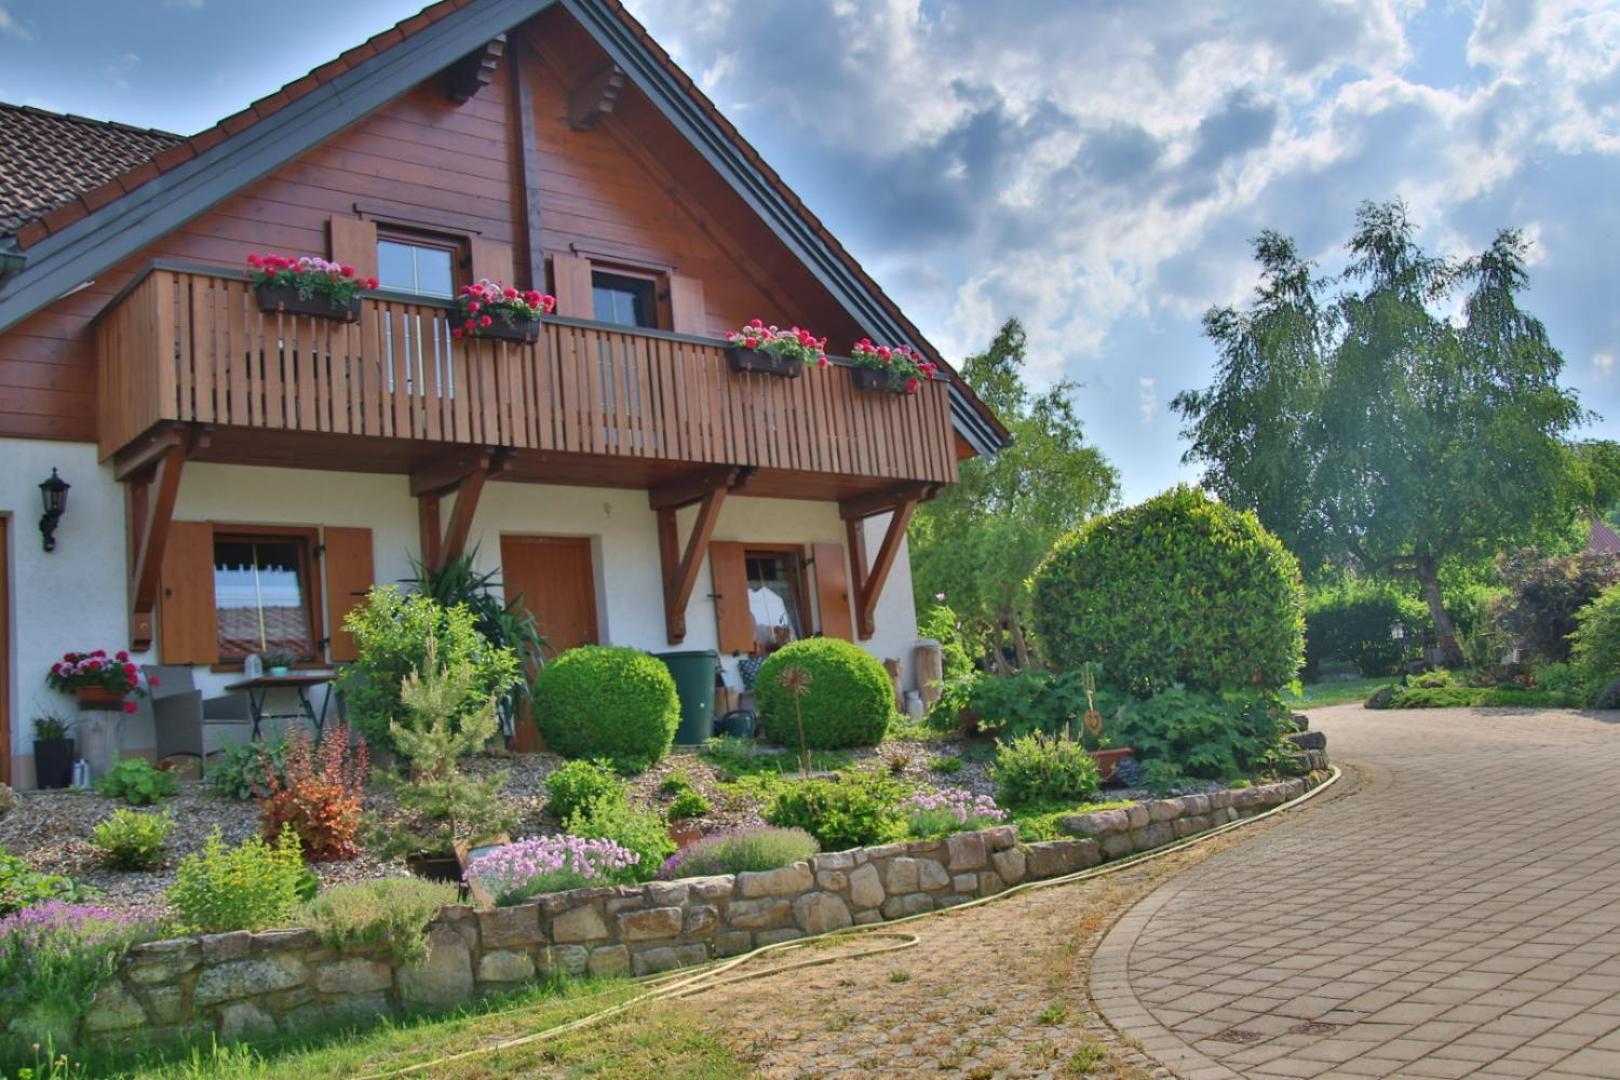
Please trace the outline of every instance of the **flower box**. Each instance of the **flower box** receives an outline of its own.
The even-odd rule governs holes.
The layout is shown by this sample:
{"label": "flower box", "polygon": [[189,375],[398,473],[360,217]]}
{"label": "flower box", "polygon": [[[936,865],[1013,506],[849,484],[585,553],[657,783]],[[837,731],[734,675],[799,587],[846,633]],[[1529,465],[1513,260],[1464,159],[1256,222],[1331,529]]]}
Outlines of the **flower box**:
{"label": "flower box", "polygon": [[798,378],[802,375],[805,365],[802,359],[795,357],[783,357],[755,349],[734,346],[726,349],[729,365],[734,372],[752,372],[788,378]]}
{"label": "flower box", "polygon": [[522,342],[538,341],[540,317],[555,310],[555,297],[534,290],[522,291],[489,279],[484,279],[474,284],[463,286],[457,298],[457,311],[460,324],[452,329],[453,339],[480,338]]}
{"label": "flower box", "polygon": [[125,693],[97,686],[82,686],[74,689],[73,693],[81,710],[123,710]]}
{"label": "flower box", "polygon": [[352,296],[345,304],[335,304],[329,297],[317,293],[301,298],[298,288],[288,285],[267,285],[256,285],[254,291],[260,311],[268,313],[281,312],[333,319],[351,323],[359,321],[362,301],[359,295]]}
{"label": "flower box", "polygon": [[875,345],[866,337],[853,344],[850,354],[852,383],[859,390],[905,395],[916,393],[922,382],[937,378],[938,366],[908,345]]}
{"label": "flower box", "polygon": [[903,396],[911,392],[907,388],[907,379],[896,372],[862,367],[850,367],[849,370],[852,383],[857,390],[880,392]]}
{"label": "flower box", "polygon": [[496,316],[488,327],[478,327],[475,336],[482,339],[488,339],[521,342],[533,342],[538,339],[540,323],[539,317],[514,318],[510,323]]}

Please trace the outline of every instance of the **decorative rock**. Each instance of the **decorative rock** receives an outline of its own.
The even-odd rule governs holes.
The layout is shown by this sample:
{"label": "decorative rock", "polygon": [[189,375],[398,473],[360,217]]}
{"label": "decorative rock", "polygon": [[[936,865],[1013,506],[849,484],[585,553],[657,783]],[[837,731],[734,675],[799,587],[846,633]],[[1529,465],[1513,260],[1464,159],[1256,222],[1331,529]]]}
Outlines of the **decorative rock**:
{"label": "decorative rock", "polygon": [[882,914],[884,919],[895,919],[934,910],[934,899],[926,893],[913,893],[907,895],[893,896],[882,905]]}
{"label": "decorative rock", "polygon": [[1207,797],[1212,811],[1230,808],[1232,804],[1232,792],[1227,790],[1208,793]]}
{"label": "decorative rock", "polygon": [[816,872],[816,883],[820,888],[837,892],[841,892],[848,888],[848,875],[842,871],[832,870],[822,870]]}
{"label": "decorative rock", "polygon": [[281,1025],[290,1032],[327,1029],[338,1023],[358,1024],[389,1012],[390,1004],[386,993],[374,993],[332,998],[298,1007],[285,1015]]}
{"label": "decorative rock", "polygon": [[1172,799],[1154,800],[1146,803],[1151,821],[1155,823],[1159,823],[1171,821],[1180,816],[1183,811],[1180,801]]}
{"label": "decorative rock", "polygon": [[646,899],[643,895],[611,897],[605,900],[603,906],[606,913],[611,915],[627,911],[639,910],[647,906]]}
{"label": "decorative rock", "polygon": [[745,931],[728,931],[716,935],[713,944],[713,949],[716,956],[723,957],[738,955],[750,951],[753,946],[752,935]]}
{"label": "decorative rock", "polygon": [[314,974],[314,988],[323,993],[361,993],[386,990],[392,985],[392,969],[388,964],[362,958],[346,958],[317,967]]}
{"label": "decorative rock", "polygon": [[886,895],[881,883],[878,868],[870,863],[859,867],[849,874],[849,889],[851,902],[857,909],[866,908],[875,908],[881,905]]}
{"label": "decorative rock", "polygon": [[789,927],[767,931],[763,931],[755,935],[755,946],[762,948],[767,946],[801,938],[805,936],[803,932],[794,927]]}
{"label": "decorative rock", "polygon": [[617,918],[620,941],[633,942],[665,939],[678,936],[682,930],[683,912],[679,906],[667,906],[619,914]]}
{"label": "decorative rock", "polygon": [[978,875],[974,873],[952,875],[951,886],[956,893],[967,894],[973,894],[977,892],[978,886]]}
{"label": "decorative rock", "polygon": [[987,849],[991,851],[1001,851],[1011,849],[1017,844],[1018,838],[1016,826],[1004,825],[981,831],[980,835],[984,838]]}
{"label": "decorative rock", "polygon": [[436,925],[429,932],[429,956],[421,964],[401,969],[397,974],[401,999],[406,1004],[443,1008],[463,1003],[472,997],[474,982],[470,952],[457,932],[448,926]]}
{"label": "decorative rock", "polygon": [[595,953],[616,948],[623,950],[624,946],[604,946],[596,950],[587,950],[583,945],[553,945],[542,953],[542,964],[547,970],[558,971],[572,975],[580,974],[586,970],[589,956]]}
{"label": "decorative rock", "polygon": [[1174,826],[1168,822],[1157,822],[1143,829],[1136,830],[1131,834],[1135,850],[1143,851],[1166,845],[1175,840]]}
{"label": "decorative rock", "polygon": [[1016,848],[994,852],[991,857],[992,865],[995,871],[1007,886],[1016,885],[1023,880],[1026,874],[1026,855],[1023,850]]}
{"label": "decorative rock", "polygon": [[792,896],[812,889],[814,883],[808,864],[799,863],[792,866],[769,871],[745,872],[736,875],[739,895],[745,898],[777,896]]}
{"label": "decorative rock", "polygon": [[1040,879],[1057,876],[1095,865],[1102,860],[1097,841],[1088,839],[1048,841],[1030,845],[1028,849],[1028,872],[1030,877]]}
{"label": "decorative rock", "polygon": [[179,986],[163,986],[152,988],[144,993],[145,1003],[152,1018],[160,1024],[172,1024],[180,1022],[186,1013],[183,989]]}
{"label": "decorative rock", "polygon": [[1202,794],[1192,794],[1180,798],[1184,815],[1202,816],[1208,813],[1210,804],[1207,796]]}
{"label": "decorative rock", "polygon": [[792,917],[792,902],[785,898],[774,897],[762,899],[734,901],[730,906],[727,915],[727,921],[732,927],[742,929],[762,929],[782,925]]}
{"label": "decorative rock", "polygon": [[686,904],[689,887],[685,881],[663,882],[656,881],[647,883],[639,887],[649,907],[680,906]]}
{"label": "decorative rock", "polygon": [[482,947],[486,949],[496,949],[537,944],[545,939],[541,931],[538,904],[521,904],[514,906],[478,912],[477,919]]}
{"label": "decorative rock", "polygon": [[931,859],[917,859],[919,885],[922,890],[931,892],[950,888],[950,876],[941,864]]}
{"label": "decorative rock", "polygon": [[306,950],[320,947],[320,936],[312,929],[291,929],[261,931],[250,935],[251,955],[273,955],[295,950]]}
{"label": "decorative rock", "polygon": [[1079,836],[1100,836],[1129,829],[1127,814],[1121,809],[1114,809],[1069,816],[1060,819],[1059,826],[1063,831]]}
{"label": "decorative rock", "polygon": [[88,1033],[122,1031],[142,1027],[150,1022],[139,1001],[117,981],[111,981],[98,989],[83,1021],[84,1030]]}
{"label": "decorative rock", "polygon": [[1000,892],[1006,887],[1001,878],[996,872],[989,870],[983,870],[978,873],[977,893],[981,896],[989,896]]}
{"label": "decorative rock", "polygon": [[867,925],[881,922],[883,918],[881,911],[876,909],[858,912],[854,917],[854,921],[856,925]]}
{"label": "decorative rock", "polygon": [[229,962],[204,970],[195,985],[194,1000],[197,1006],[205,1006],[290,988],[303,984],[308,975],[306,966],[300,957],[287,955]]}
{"label": "decorative rock", "polygon": [[853,869],[856,864],[853,852],[834,852],[818,854],[812,857],[810,861],[812,867],[818,874],[823,871],[845,871]]}
{"label": "decorative rock", "polygon": [[1151,816],[1147,806],[1141,802],[1124,808],[1127,819],[1127,825],[1130,830],[1135,830],[1147,827],[1151,822]]}
{"label": "decorative rock", "polygon": [[499,950],[486,953],[479,960],[477,977],[480,982],[517,982],[533,978],[536,969],[533,961],[527,953],[513,950]]}
{"label": "decorative rock", "polygon": [[976,833],[955,834],[947,839],[948,867],[951,871],[976,870],[987,864],[987,854],[983,836]]}
{"label": "decorative rock", "polygon": [[630,969],[630,959],[628,949],[621,945],[599,947],[591,951],[585,966],[591,975],[600,976],[626,974]]}
{"label": "decorative rock", "polygon": [[849,909],[842,899],[831,892],[811,892],[796,899],[792,905],[796,923],[808,934],[815,935],[850,926],[853,922]]}
{"label": "decorative rock", "polygon": [[686,880],[690,897],[695,900],[709,901],[730,898],[735,885],[734,875],[716,875]]}
{"label": "decorative rock", "polygon": [[885,869],[884,885],[890,895],[914,892],[919,888],[919,860],[908,857],[896,857],[890,861]]}
{"label": "decorative rock", "polygon": [[1131,832],[1110,833],[1100,838],[1099,843],[1102,854],[1107,858],[1117,858],[1131,853],[1136,849]]}
{"label": "decorative rock", "polygon": [[205,935],[199,939],[203,962],[211,964],[244,958],[250,953],[252,934],[245,931],[237,931],[228,933]]}
{"label": "decorative rock", "polygon": [[711,905],[693,905],[686,910],[682,927],[682,936],[695,937],[702,937],[713,933],[719,925],[720,918],[719,909]]}
{"label": "decorative rock", "polygon": [[608,931],[601,915],[593,906],[584,906],[566,912],[557,916],[552,920],[551,929],[552,940],[561,943],[580,942],[607,939]]}
{"label": "decorative rock", "polygon": [[221,1009],[219,1016],[219,1033],[222,1040],[231,1041],[262,1037],[276,1033],[276,1020],[251,1002],[238,1002]]}
{"label": "decorative rock", "polygon": [[1176,837],[1180,839],[1208,830],[1211,824],[1208,816],[1190,815],[1179,819],[1173,823]]}

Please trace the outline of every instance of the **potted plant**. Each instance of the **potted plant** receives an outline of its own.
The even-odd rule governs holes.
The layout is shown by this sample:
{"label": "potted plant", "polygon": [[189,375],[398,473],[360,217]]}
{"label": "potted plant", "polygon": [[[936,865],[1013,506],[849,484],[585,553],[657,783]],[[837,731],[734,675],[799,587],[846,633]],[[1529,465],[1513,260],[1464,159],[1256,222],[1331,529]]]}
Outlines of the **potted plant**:
{"label": "potted plant", "polygon": [[253,253],[247,259],[259,308],[262,312],[283,312],[356,322],[360,317],[361,300],[359,294],[362,289],[375,289],[379,283],[376,278],[359,279],[353,267],[310,256],[297,258]]}
{"label": "potted plant", "polygon": [[33,746],[36,778],[39,787],[47,789],[62,789],[68,787],[71,781],[75,747],[74,740],[69,737],[70,723],[53,713],[35,718]]}
{"label": "potted plant", "polygon": [[125,712],[135,712],[135,702],[125,700],[130,695],[145,695],[140,672],[127,652],[119,651],[109,656],[106,651],[98,649],[87,653],[69,652],[51,666],[45,681],[52,689],[71,694],[77,699],[81,709],[108,709],[121,708]]}
{"label": "potted plant", "polygon": [[277,647],[269,649],[264,654],[263,661],[271,676],[286,676],[298,659],[291,651],[284,648]]}
{"label": "potted plant", "polygon": [[857,389],[905,395],[916,393],[924,380],[937,378],[938,366],[907,345],[887,346],[874,345],[869,339],[863,338],[850,349],[851,379]]}
{"label": "potted plant", "polygon": [[798,378],[807,363],[813,362],[824,367],[828,362],[824,352],[826,340],[796,326],[784,329],[773,325],[766,326],[761,319],[755,318],[741,329],[727,334],[726,339],[730,344],[726,351],[731,370],[738,372],[755,372],[789,378]]}
{"label": "potted plant", "polygon": [[1105,718],[1096,707],[1096,681],[1098,666],[1094,663],[1089,662],[1081,666],[1082,683],[1088,707],[1081,720],[1086,734],[1082,742],[1090,744],[1087,751],[1096,764],[1100,780],[1105,783],[1113,780],[1119,763],[1134,756],[1134,747],[1109,747],[1102,735]]}
{"label": "potted plant", "polygon": [[469,337],[531,342],[538,338],[539,319],[553,310],[556,302],[553,296],[532,290],[523,292],[487,278],[461,289],[457,301],[461,325],[452,329],[452,336],[457,340]]}

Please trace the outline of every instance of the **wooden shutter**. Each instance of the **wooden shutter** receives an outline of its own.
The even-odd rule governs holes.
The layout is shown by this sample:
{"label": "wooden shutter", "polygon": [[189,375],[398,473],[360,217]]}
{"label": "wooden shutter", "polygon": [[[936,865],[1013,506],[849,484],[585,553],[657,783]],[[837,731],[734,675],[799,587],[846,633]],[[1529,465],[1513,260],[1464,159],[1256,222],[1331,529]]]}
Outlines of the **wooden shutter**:
{"label": "wooden shutter", "polygon": [[330,245],[332,261],[352,266],[359,278],[376,277],[378,272],[377,231],[375,222],[363,220],[355,217],[334,215],[330,219]]}
{"label": "wooden shutter", "polygon": [[594,319],[595,314],[590,260],[583,257],[565,253],[552,254],[552,292],[557,301],[555,314],[580,319]]}
{"label": "wooden shutter", "polygon": [[352,609],[360,605],[374,582],[372,530],[365,528],[328,526],[324,530],[324,569],[331,661],[335,663],[357,660],[357,647],[352,635],[343,629],[343,620]]}
{"label": "wooden shutter", "polygon": [[471,274],[474,280],[489,279],[511,286],[516,286],[513,249],[510,245],[473,237],[470,246]]}
{"label": "wooden shutter", "polygon": [[749,604],[744,544],[736,542],[712,542],[708,547],[717,625],[717,649],[723,653],[747,653],[753,650],[755,643],[753,619]]}
{"label": "wooden shutter", "polygon": [[853,641],[854,637],[849,590],[849,574],[844,546],[834,543],[818,543],[812,545],[812,553],[820,631],[823,635]]}
{"label": "wooden shutter", "polygon": [[674,332],[699,336],[707,336],[707,320],[701,280],[687,275],[669,274],[668,280],[671,320],[671,328]]}
{"label": "wooden shutter", "polygon": [[160,572],[159,608],[159,644],[162,663],[172,665],[213,664],[219,659],[217,625],[215,611],[213,527],[208,523],[173,521],[170,526]]}

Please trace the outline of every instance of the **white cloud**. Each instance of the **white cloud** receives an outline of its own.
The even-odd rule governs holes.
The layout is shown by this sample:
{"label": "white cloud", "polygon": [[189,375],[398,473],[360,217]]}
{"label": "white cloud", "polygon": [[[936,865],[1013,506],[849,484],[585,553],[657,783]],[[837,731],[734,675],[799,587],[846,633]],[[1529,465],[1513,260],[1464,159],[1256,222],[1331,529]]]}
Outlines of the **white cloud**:
{"label": "white cloud", "polygon": [[170,8],[188,10],[201,10],[205,7],[207,0],[163,0],[163,7]]}
{"label": "white cloud", "polygon": [[0,35],[9,36],[24,42],[29,42],[33,40],[33,33],[15,18],[4,5],[0,5]]}
{"label": "white cloud", "polygon": [[1615,364],[1615,355],[1607,352],[1601,352],[1594,355],[1591,362],[1594,373],[1598,379],[1607,380],[1612,377]]}
{"label": "white cloud", "polygon": [[1158,401],[1155,377],[1141,376],[1138,379],[1138,413],[1143,424],[1151,423],[1157,413]]}

